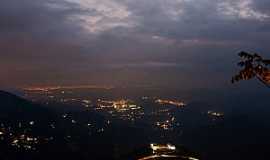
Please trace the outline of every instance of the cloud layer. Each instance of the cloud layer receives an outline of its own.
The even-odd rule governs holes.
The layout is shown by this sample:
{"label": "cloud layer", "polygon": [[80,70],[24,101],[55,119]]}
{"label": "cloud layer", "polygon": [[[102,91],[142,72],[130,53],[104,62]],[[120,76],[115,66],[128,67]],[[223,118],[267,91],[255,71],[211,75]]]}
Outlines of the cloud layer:
{"label": "cloud layer", "polygon": [[[270,2],[263,0],[258,1],[252,0],[166,0],[82,0],[25,0],[21,1],[13,0],[2,0],[0,8],[0,71],[1,77],[0,81],[3,86],[14,86],[44,84],[74,84],[83,83],[122,84],[132,82],[136,84],[164,85],[169,84],[176,86],[180,83],[186,86],[204,87],[210,84],[220,85],[225,83],[225,78],[231,74],[235,54],[241,50],[256,51],[266,55],[270,48],[268,44],[270,35]],[[198,72],[202,73],[207,77],[212,76],[211,80],[202,77]]]}

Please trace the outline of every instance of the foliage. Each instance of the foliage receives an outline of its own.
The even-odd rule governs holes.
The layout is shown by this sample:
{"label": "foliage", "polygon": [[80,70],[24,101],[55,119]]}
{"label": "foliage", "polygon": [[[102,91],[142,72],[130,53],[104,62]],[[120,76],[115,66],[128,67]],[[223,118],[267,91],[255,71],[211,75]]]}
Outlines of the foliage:
{"label": "foliage", "polygon": [[253,78],[256,78],[269,87],[270,87],[270,70],[269,68],[270,64],[270,60],[264,59],[259,55],[256,53],[252,54],[243,51],[238,54],[241,59],[241,60],[238,64],[238,66],[242,68],[239,73],[232,78],[232,83],[234,83],[243,80],[249,80]]}

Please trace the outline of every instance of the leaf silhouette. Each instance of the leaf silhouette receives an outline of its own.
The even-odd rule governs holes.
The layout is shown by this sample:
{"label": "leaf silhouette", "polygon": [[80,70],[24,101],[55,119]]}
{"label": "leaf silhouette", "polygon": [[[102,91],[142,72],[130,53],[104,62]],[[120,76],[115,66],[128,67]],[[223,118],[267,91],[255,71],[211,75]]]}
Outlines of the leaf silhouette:
{"label": "leaf silhouette", "polygon": [[260,54],[254,53],[254,54],[243,51],[238,54],[241,59],[241,61],[237,63],[238,66],[242,68],[239,72],[239,73],[232,77],[232,78],[231,82],[234,83],[243,80],[249,80],[253,78],[256,78],[268,87],[270,87],[270,70],[268,67],[269,64],[270,66],[270,60],[264,59],[259,55]]}

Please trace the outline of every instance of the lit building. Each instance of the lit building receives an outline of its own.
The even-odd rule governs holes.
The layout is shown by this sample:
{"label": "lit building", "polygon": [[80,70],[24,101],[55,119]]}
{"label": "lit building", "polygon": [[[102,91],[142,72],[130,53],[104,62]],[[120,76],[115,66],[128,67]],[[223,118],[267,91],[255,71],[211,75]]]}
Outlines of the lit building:
{"label": "lit building", "polygon": [[165,144],[152,144],[154,143],[150,144],[150,146],[153,151],[153,153],[158,153],[156,154],[160,153],[160,154],[165,152],[166,153],[171,152],[176,150],[176,147],[173,145],[169,144],[163,145]]}

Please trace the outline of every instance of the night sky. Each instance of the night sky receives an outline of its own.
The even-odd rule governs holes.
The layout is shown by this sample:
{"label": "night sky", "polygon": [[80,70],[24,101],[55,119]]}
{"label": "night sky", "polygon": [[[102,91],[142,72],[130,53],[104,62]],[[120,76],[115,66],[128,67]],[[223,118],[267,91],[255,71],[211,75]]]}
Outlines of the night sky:
{"label": "night sky", "polygon": [[232,76],[236,71],[235,63],[238,59],[237,53],[242,50],[259,53],[264,56],[269,57],[270,43],[270,0],[265,0],[1,0],[0,9],[0,87],[14,87],[42,85],[78,85],[85,84],[133,86],[137,85],[152,86],[168,86],[188,89],[193,88],[219,87],[228,84]]}

